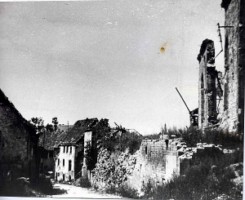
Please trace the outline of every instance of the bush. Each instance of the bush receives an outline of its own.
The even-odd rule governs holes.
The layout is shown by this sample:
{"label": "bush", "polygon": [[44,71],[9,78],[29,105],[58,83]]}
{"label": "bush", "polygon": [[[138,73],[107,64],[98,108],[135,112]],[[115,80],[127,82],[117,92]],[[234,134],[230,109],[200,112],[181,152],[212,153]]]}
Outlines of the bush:
{"label": "bush", "polygon": [[105,189],[105,192],[109,194],[116,194],[116,187],[111,185]]}
{"label": "bush", "polygon": [[122,185],[118,188],[117,192],[124,197],[132,198],[136,199],[139,198],[137,190],[134,189],[129,187],[128,185],[124,184]]}
{"label": "bush", "polygon": [[159,139],[159,134],[148,134],[150,135],[145,135],[144,134],[143,139],[153,139],[151,140],[155,139]]}
{"label": "bush", "polygon": [[124,129],[123,129],[118,132],[117,132],[113,135],[104,135],[104,137],[99,139],[101,140],[99,141],[101,149],[102,148],[104,148],[111,152],[119,151],[124,152],[127,148],[131,154],[135,153],[140,147],[142,139],[142,136],[138,134],[133,132],[131,133],[129,132]]}
{"label": "bush", "polygon": [[53,190],[53,187],[51,182],[50,179],[43,176],[41,176],[36,184],[33,188],[38,191],[44,194],[48,194],[46,195],[52,194]]}
{"label": "bush", "polygon": [[106,193],[117,194],[122,195],[120,196],[136,199],[140,198],[139,197],[137,190],[134,189],[129,187],[128,185],[124,184],[123,184],[118,187],[112,186],[112,185],[106,189]]}
{"label": "bush", "polygon": [[81,177],[80,180],[80,186],[86,188],[92,187],[91,186],[91,184],[89,180],[87,179],[89,178],[85,178]]}
{"label": "bush", "polygon": [[197,129],[193,127],[188,128],[184,129],[181,132],[181,136],[185,142],[186,142],[187,146],[194,146],[198,143],[203,141],[203,136],[201,130]]}
{"label": "bush", "polygon": [[97,153],[96,148],[92,146],[90,142],[87,142],[87,143],[85,147],[85,151],[86,165],[88,170],[90,170],[94,169],[97,161]]}
{"label": "bush", "polygon": [[143,187],[142,190],[145,195],[144,194],[144,198],[148,199],[148,198],[152,197],[155,191],[153,190],[155,190],[154,185],[153,185],[151,180],[148,180],[148,181],[145,186],[143,183]]}

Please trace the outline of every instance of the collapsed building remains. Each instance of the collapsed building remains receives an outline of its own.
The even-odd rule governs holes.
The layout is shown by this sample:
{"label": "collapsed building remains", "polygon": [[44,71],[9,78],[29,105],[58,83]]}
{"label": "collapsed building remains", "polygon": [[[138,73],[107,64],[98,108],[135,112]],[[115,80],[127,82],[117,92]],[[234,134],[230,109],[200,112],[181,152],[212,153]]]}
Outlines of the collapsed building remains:
{"label": "collapsed building remains", "polygon": [[218,145],[203,143],[197,143],[197,147],[187,147],[186,143],[180,138],[169,139],[168,147],[163,139],[153,140],[143,140],[139,151],[134,155],[136,159],[136,163],[133,170],[130,174],[127,181],[128,185],[140,191],[149,182],[156,186],[161,185],[171,180],[173,177],[184,174],[191,166],[197,164],[208,155],[215,159],[219,156],[230,156],[235,150],[228,149],[224,149],[222,145]]}
{"label": "collapsed building remains", "polygon": [[[223,0],[221,5],[225,10],[225,26],[218,26],[219,30],[224,27],[225,32],[224,63],[225,63],[223,75],[222,73],[217,71],[215,67],[215,59],[219,54],[215,55],[214,42],[208,39],[204,40],[201,46],[200,52],[198,56],[199,66],[199,87],[198,91],[199,95],[198,106],[198,124],[201,129],[208,128],[214,126],[224,129],[231,133],[239,134],[241,136],[244,132],[244,80],[245,48],[245,33],[244,29],[245,11],[244,1],[240,0]],[[221,101],[222,108],[217,108],[217,101]]]}
{"label": "collapsed building remains", "polygon": [[215,55],[214,42],[211,40],[207,39],[205,40],[204,40],[201,46],[200,52],[197,59],[198,59],[199,63],[199,82],[198,89],[199,93],[198,110],[199,114],[198,121],[198,126],[201,128],[205,128],[209,126],[211,125],[209,124],[216,124],[217,122],[217,118],[216,97],[216,85],[217,87],[216,81],[218,73],[215,67],[215,58],[214,60]]}

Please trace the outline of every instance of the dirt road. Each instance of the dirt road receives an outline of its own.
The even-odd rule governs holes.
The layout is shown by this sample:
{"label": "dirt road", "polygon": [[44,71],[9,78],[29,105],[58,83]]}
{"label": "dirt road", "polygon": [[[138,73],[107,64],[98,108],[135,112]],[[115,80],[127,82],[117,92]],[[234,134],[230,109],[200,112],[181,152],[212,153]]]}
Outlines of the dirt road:
{"label": "dirt road", "polygon": [[83,188],[72,185],[60,184],[54,184],[54,189],[56,189],[65,190],[66,192],[62,194],[56,195],[52,195],[52,197],[71,197],[78,198],[76,197],[83,198],[95,198],[112,199],[121,199],[122,197],[114,195],[107,194],[103,194],[95,191],[91,189]]}

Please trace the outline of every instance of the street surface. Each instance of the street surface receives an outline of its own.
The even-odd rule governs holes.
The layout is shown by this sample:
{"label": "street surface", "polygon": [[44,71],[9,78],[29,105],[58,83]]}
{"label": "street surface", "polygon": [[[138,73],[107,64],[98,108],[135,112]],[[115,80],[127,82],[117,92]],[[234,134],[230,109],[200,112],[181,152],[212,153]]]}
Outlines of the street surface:
{"label": "street surface", "polygon": [[107,194],[103,194],[95,191],[91,189],[79,187],[73,185],[59,184],[54,184],[54,189],[66,190],[67,191],[63,194],[55,195],[50,196],[53,197],[65,197],[78,198],[76,197],[83,198],[95,198],[112,199],[118,199],[122,198],[122,197],[114,195]]}

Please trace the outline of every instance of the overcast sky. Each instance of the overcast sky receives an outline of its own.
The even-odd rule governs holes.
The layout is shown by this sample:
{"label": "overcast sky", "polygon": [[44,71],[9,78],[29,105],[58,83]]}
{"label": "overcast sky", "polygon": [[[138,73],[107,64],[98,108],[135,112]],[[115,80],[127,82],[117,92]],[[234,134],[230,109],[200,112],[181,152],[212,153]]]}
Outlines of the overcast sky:
{"label": "overcast sky", "polygon": [[[189,114],[175,90],[177,86],[191,109],[198,107],[198,62],[196,58],[203,40],[207,38],[214,40],[217,54],[220,49],[219,39],[217,32],[217,23],[223,24],[224,12],[220,6],[221,1],[205,0],[110,0],[107,1],[57,2],[36,2],[0,3],[0,87],[27,120],[34,116],[42,117],[46,123],[50,123],[53,116],[57,116],[59,123],[72,124],[78,120],[89,117],[108,118],[111,124],[115,122],[127,128],[133,128],[144,134],[159,132],[161,127],[166,123],[168,127],[174,126],[183,127],[189,124]],[[216,61],[218,68],[222,69],[224,55],[220,54]]]}

